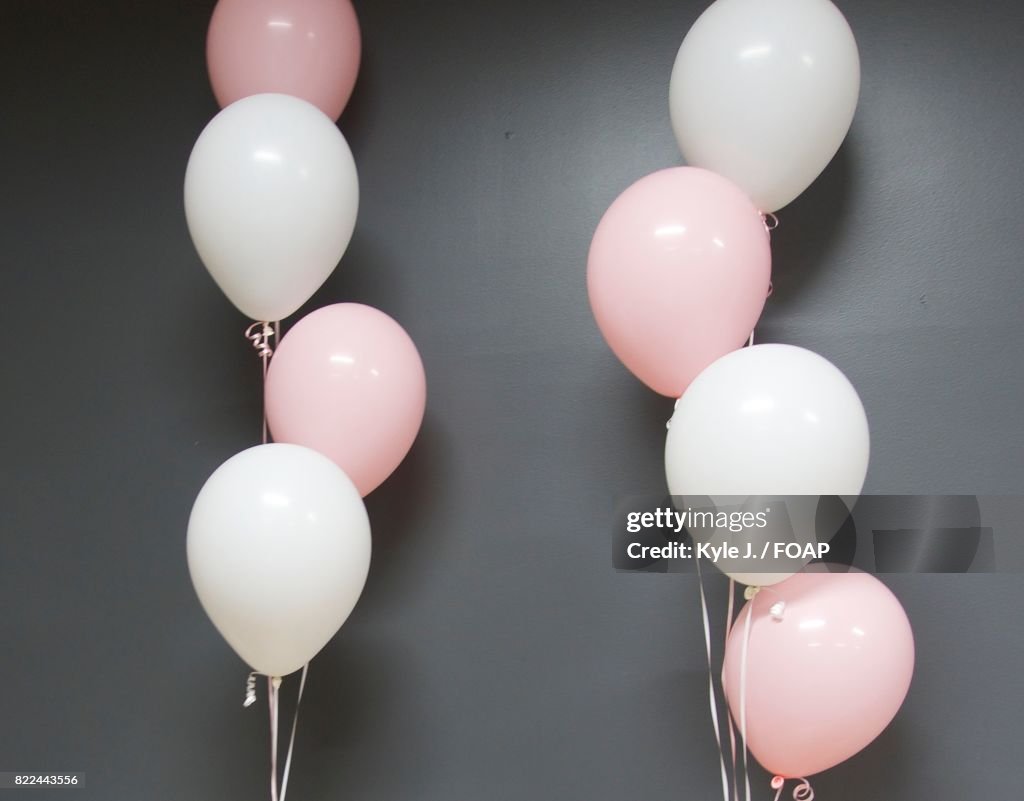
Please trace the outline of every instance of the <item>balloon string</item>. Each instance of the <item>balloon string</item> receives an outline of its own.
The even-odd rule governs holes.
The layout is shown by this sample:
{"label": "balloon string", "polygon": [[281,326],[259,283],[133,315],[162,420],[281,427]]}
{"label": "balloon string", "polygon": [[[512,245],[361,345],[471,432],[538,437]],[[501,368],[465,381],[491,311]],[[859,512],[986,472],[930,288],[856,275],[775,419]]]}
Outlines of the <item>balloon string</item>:
{"label": "balloon string", "polygon": [[[731,634],[734,622],[735,598],[735,580],[730,576],[729,581],[729,592],[725,635],[726,645]],[[735,728],[731,713],[726,715],[729,736],[731,759],[731,769],[733,778],[737,777],[737,745]],[[739,801],[739,790],[738,781],[734,781],[734,792],[733,801]]]}
{"label": "balloon string", "polygon": [[[308,662],[303,668],[281,785],[280,798],[278,792],[278,772],[277,767],[279,720],[279,691],[282,678],[267,676],[270,725],[271,772],[270,779],[270,789],[271,801],[284,801],[286,792],[296,733],[299,709],[308,669]],[[269,429],[266,406],[266,384],[270,359],[274,352],[270,342],[280,340],[280,322],[253,322],[245,331],[245,338],[249,340],[262,362],[263,409],[262,414],[262,444],[267,444],[269,439]],[[256,699],[254,671],[248,674],[244,707],[251,706]]]}
{"label": "balloon string", "polygon": [[703,626],[708,668],[710,709],[715,739],[719,753],[723,794],[724,801],[730,801],[729,780],[726,768],[725,756],[719,721],[719,715],[715,691],[712,654],[710,624],[708,608],[700,563],[700,558],[695,559],[700,596]]}
{"label": "balloon string", "polygon": [[272,339],[279,342],[280,334],[280,321],[272,323],[264,321],[252,323],[245,331],[245,338],[249,340],[262,361],[263,393],[264,397],[262,421],[262,444],[267,444],[269,436],[269,430],[265,402],[266,381],[269,367],[269,362],[274,352],[271,343]]}
{"label": "balloon string", "polygon": [[[792,796],[795,801],[813,801],[815,794],[809,782],[806,778],[797,778],[798,785],[794,788]],[[771,788],[777,790],[773,801],[779,801],[784,790],[785,778],[780,776],[774,776],[771,782]]]}
{"label": "balloon string", "polygon": [[246,692],[245,699],[243,703],[243,707],[250,707],[256,700],[256,694],[255,683],[257,674],[256,671],[249,673],[246,684]]}
{"label": "balloon string", "polygon": [[[745,704],[746,682],[747,652],[752,614],[748,613],[745,623],[744,634],[741,654],[740,683],[740,740],[742,748],[742,767],[746,801],[751,801],[751,790],[749,778]],[[732,756],[733,773],[736,780],[734,801],[739,801],[739,778],[736,772],[737,767],[735,733],[731,714],[728,723]],[[730,578],[729,606],[727,614],[727,639],[731,632],[733,621],[733,608],[735,592],[734,580]],[[764,215],[765,228],[769,235],[778,225],[778,218],[770,212]],[[755,331],[751,330],[747,344],[751,348],[755,342]],[[772,226],[767,223],[769,217],[775,222]],[[767,294],[771,295],[771,283]]]}
{"label": "balloon string", "polygon": [[284,766],[281,787],[280,801],[285,801],[295,740],[300,707],[308,672],[308,663],[303,666],[296,702],[288,749]]}
{"label": "balloon string", "polygon": [[[278,789],[278,772],[279,704],[281,677],[267,677],[268,687],[268,701],[270,728],[270,742],[271,760],[270,789],[271,801],[285,801],[294,749],[300,708],[306,683],[309,664],[303,666],[285,761],[280,786],[280,793]],[[256,671],[248,675],[246,690],[246,697],[243,706],[248,707],[256,700],[255,683]]]}
{"label": "balloon string", "polygon": [[[769,609],[770,617],[776,621],[782,621],[787,603],[771,588],[747,586],[743,595],[750,603],[745,609],[746,615],[745,619],[741,652],[740,673],[739,721],[742,750],[742,762],[746,801],[751,801],[747,739],[746,692],[749,644],[753,620],[753,601],[759,593],[766,592],[778,599]],[[806,787],[800,786],[794,792],[795,801],[811,801],[813,794],[808,783],[804,780]],[[778,789],[774,779],[772,787]],[[805,795],[810,790],[810,796]]]}
{"label": "balloon string", "polygon": [[280,678],[273,678],[268,676],[268,697],[270,714],[271,750],[271,770],[270,783],[271,801],[278,801],[277,772],[278,710]]}
{"label": "balloon string", "polygon": [[[742,750],[742,762],[746,801],[751,801],[751,789],[749,777],[749,769],[747,741],[746,696],[748,649],[753,617],[752,605],[747,605],[741,652],[740,675],[740,735]],[[756,588],[747,588],[755,590],[752,596],[756,594]]]}

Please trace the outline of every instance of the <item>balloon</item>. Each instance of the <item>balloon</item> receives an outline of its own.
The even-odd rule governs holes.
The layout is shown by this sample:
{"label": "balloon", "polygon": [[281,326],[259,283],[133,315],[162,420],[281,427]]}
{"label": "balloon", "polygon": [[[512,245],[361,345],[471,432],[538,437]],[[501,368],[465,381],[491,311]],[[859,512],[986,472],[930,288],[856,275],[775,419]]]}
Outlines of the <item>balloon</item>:
{"label": "balloon", "polygon": [[198,254],[218,285],[243,314],[260,321],[279,321],[296,311],[325,282],[345,251],[353,233],[358,205],[358,180],[352,155],[342,134],[324,114],[303,100],[280,94],[264,94],[245,98],[224,109],[206,126],[194,147],[187,166],[184,188],[185,209],[189,230]]}
{"label": "balloon", "polygon": [[857,496],[862,489],[868,465],[869,433],[865,412],[855,389],[841,372],[826,359],[806,349],[783,344],[760,344],[728,354],[703,371],[679,400],[668,430],[665,459],[668,484],[672,495],[815,495]]}
{"label": "balloon", "polygon": [[207,62],[214,94],[222,107],[253,94],[278,93],[296,96],[315,105],[333,120],[337,120],[349,99],[356,81],[361,53],[359,24],[350,0],[219,0],[210,22],[207,40]]}
{"label": "balloon", "polygon": [[[827,769],[851,757],[875,739],[892,720],[907,694],[914,667],[914,642],[911,627],[902,606],[889,589],[870,574],[830,572],[803,572],[768,590],[761,591],[742,610],[727,640],[722,682],[734,721],[741,726],[744,699],[748,748],[760,764],[771,773],[787,778],[805,777]],[[747,619],[751,618],[747,644],[745,693],[740,683]]]}
{"label": "balloon", "polygon": [[716,0],[698,19],[684,39],[673,68],[669,92],[671,119],[678,142],[687,163],[717,172],[738,184],[762,212],[774,211],[788,204],[814,181],[837,152],[851,124],[859,94],[860,68],[856,42],[844,16],[829,0]]}
{"label": "balloon", "polygon": [[[841,496],[849,509],[864,485],[871,443],[866,415],[855,389],[835,365],[813,352],[791,345],[763,344],[738,350],[717,360],[694,380],[677,404],[666,439],[665,461],[669,492],[684,506],[710,502],[717,506],[734,506],[750,496]],[[798,559],[760,560],[759,568],[744,558],[715,560],[716,567],[743,584],[769,585],[787,578],[810,559],[805,555]],[[817,541],[815,519],[819,512],[818,499],[783,498],[790,521],[794,543],[812,543]],[[762,503],[779,513],[782,502]]]}
{"label": "balloon", "polygon": [[640,380],[659,393],[677,398],[697,374],[715,359],[742,345],[757,322],[768,294],[771,262],[768,235],[761,216],[741,191],[723,178],[705,170],[681,167],[658,171],[637,181],[617,198],[601,219],[591,244],[587,277],[590,302],[599,328],[615,354]]}
{"label": "balloon", "polygon": [[332,459],[350,477],[363,497],[387,478],[408,453],[423,420],[426,390],[424,370],[417,348],[401,326],[381,311],[354,302],[323,307],[302,318],[284,337],[270,362],[265,391],[267,419],[275,440],[314,448]]}
{"label": "balloon", "polygon": [[189,571],[200,602],[219,632],[251,669],[269,676],[284,676],[302,667],[318,653],[346,620],[361,594],[368,572],[371,548],[369,521],[358,492],[344,472],[323,455],[301,446],[271,443],[250,448],[229,459],[210,476],[195,501],[188,526],[187,549]]}

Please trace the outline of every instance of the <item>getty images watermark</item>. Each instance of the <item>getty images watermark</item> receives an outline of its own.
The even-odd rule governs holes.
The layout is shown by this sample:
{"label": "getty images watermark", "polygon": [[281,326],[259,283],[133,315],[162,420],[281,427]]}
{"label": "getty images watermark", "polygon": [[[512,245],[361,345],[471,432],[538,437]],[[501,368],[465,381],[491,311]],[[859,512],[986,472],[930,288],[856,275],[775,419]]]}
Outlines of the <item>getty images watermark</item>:
{"label": "getty images watermark", "polygon": [[646,512],[628,512],[626,516],[626,532],[639,533],[647,529],[658,529],[678,535],[684,532],[697,531],[704,532],[715,531],[744,535],[739,542],[700,540],[695,542],[679,541],[667,542],[662,545],[647,545],[635,540],[627,545],[627,556],[632,559],[660,558],[703,558],[715,562],[730,560],[824,559],[832,548],[828,542],[809,541],[805,542],[773,540],[769,537],[753,537],[755,532],[769,529],[770,505],[759,511],[722,511],[706,509],[695,510],[689,507],[682,511],[666,507]]}
{"label": "getty images watermark", "polygon": [[621,502],[612,522],[612,563],[617,570],[631,572],[690,572],[696,559],[704,559],[732,573],[791,573],[814,561],[840,568],[851,566],[875,572],[1024,572],[1024,538],[1019,534],[1024,517],[1024,498],[1017,496],[697,496],[636,495]]}

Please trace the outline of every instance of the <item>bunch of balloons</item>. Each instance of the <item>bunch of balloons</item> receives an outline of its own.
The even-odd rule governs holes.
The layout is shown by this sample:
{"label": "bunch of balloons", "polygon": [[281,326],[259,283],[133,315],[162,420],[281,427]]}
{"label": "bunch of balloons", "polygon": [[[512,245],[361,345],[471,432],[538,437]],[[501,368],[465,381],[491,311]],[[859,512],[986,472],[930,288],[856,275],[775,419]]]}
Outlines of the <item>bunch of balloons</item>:
{"label": "bunch of balloons", "polygon": [[335,124],[352,92],[360,60],[360,31],[350,0],[219,0],[208,28],[207,59],[213,91],[223,108],[202,132],[192,151],[185,176],[184,199],[189,232],[203,264],[231,302],[254,322],[251,337],[264,360],[264,417],[274,440],[233,455],[211,475],[196,499],[188,525],[188,565],[198,597],[215,626],[252,670],[275,680],[304,667],[345,622],[361,594],[371,561],[370,526],[362,498],[382,483],[405,457],[422,423],[426,394],[424,369],[415,345],[400,325],[381,311],[355,303],[330,304],[299,320],[275,348],[270,347],[281,320],[296,312],[329,277],[348,247],[355,226],[359,195],[356,167],[347,142]]}
{"label": "bunch of balloons", "polygon": [[[678,399],[667,436],[665,462],[670,493],[687,498],[788,495],[857,497],[863,487],[869,458],[869,424],[856,390],[838,368],[810,350],[783,344],[752,345],[752,335],[771,287],[770,219],[820,175],[839,148],[851,124],[859,92],[860,72],[857,45],[844,16],[829,0],[716,0],[691,27],[678,52],[669,87],[670,119],[687,166],[664,169],[640,179],[618,197],[600,220],[589,251],[587,285],[595,320],[612,350],[633,374],[657,393]],[[887,588],[870,575],[790,570],[771,574],[745,572],[715,563],[737,581],[770,589],[746,593],[750,600],[731,629],[725,656],[724,690],[733,715],[752,754],[781,781],[820,772],[851,756],[872,741],[895,715],[909,687],[913,664],[913,637],[903,608]]]}

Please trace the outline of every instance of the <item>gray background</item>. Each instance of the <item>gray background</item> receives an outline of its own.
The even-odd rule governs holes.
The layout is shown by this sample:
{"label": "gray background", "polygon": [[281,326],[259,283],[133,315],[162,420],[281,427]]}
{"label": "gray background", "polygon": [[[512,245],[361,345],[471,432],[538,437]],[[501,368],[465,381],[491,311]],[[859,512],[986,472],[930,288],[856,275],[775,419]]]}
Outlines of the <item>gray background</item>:
{"label": "gray background", "polygon": [[[355,99],[340,122],[360,166],[363,200],[355,239],[339,270],[307,308],[345,299],[371,303],[397,317],[421,347],[431,389],[425,427],[408,461],[369,501],[376,545],[369,586],[353,618],[313,664],[290,799],[712,799],[719,797],[695,582],[691,576],[616,575],[610,566],[608,516],[623,494],[661,491],[664,424],[672,405],[635,382],[604,345],[588,311],[583,274],[589,238],[604,208],[635,178],[679,161],[668,121],[667,82],[676,47],[704,4],[687,0],[485,0],[441,2],[359,2],[366,54]],[[86,789],[31,793],[32,798],[247,800],[268,795],[265,711],[241,708],[246,669],[215,633],[193,596],[184,559],[184,531],[192,500],[211,470],[259,438],[259,364],[241,335],[246,323],[206,276],[187,238],[180,194],[185,164],[195,138],[216,109],[204,72],[204,34],[212,3],[2,1],[0,16],[0,218],[3,289],[3,479],[0,483],[0,770],[86,771]],[[1022,332],[1022,7],[1013,0],[992,0],[976,10],[949,0],[860,0],[842,3],[861,46],[864,90],[849,140],[824,176],[787,210],[774,237],[774,286],[758,338],[808,346],[836,362],[859,388],[872,424],[873,451],[867,491],[1017,493],[1024,471]],[[886,576],[906,607],[918,637],[918,670],[897,721],[865,752],[814,780],[821,800],[954,801],[1019,797],[1023,587],[1019,576]]]}

